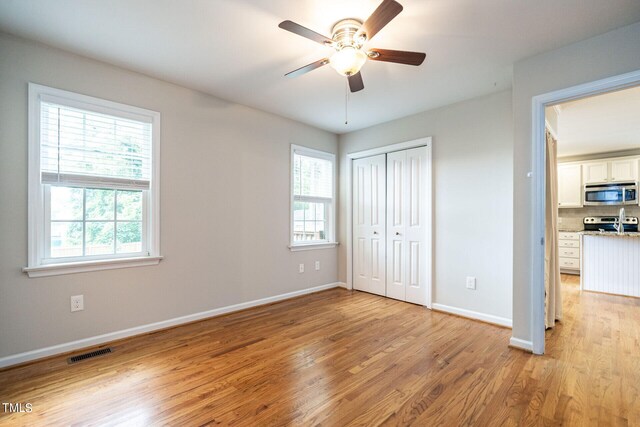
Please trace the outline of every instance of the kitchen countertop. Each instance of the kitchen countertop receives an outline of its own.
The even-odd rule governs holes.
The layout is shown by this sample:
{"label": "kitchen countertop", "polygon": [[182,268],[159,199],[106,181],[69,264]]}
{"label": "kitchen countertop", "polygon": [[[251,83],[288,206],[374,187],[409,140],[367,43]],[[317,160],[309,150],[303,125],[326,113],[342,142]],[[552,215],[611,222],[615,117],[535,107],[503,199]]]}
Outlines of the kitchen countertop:
{"label": "kitchen countertop", "polygon": [[621,234],[617,232],[613,231],[606,232],[594,231],[580,231],[579,233],[582,235],[603,236],[612,237],[640,237],[640,232],[625,232]]}

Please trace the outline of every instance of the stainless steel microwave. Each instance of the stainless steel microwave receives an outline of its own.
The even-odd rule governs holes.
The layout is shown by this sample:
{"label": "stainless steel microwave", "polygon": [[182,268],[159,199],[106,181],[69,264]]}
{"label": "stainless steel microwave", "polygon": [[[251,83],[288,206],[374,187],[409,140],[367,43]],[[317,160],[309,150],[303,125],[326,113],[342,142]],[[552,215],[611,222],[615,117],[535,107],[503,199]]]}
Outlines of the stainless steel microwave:
{"label": "stainless steel microwave", "polygon": [[626,183],[599,184],[585,185],[584,201],[584,205],[588,206],[607,205],[638,205],[637,182],[628,182]]}

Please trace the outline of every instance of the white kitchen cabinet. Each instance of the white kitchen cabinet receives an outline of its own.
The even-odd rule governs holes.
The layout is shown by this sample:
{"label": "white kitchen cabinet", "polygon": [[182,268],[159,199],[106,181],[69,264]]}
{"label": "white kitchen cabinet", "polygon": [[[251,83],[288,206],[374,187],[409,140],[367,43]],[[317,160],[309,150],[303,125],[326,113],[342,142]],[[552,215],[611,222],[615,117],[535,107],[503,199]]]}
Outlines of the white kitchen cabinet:
{"label": "white kitchen cabinet", "polygon": [[597,162],[587,163],[583,164],[583,180],[584,184],[604,183],[609,181],[609,162],[603,161],[601,162]]}
{"label": "white kitchen cabinet", "polygon": [[[607,233],[602,235],[598,234],[584,235],[582,242],[583,248],[582,255],[584,259],[581,277],[581,290],[592,291],[603,293],[630,296],[640,298],[640,268],[638,268],[637,255],[640,251],[640,238],[632,234],[619,236],[615,233]],[[630,305],[634,303],[628,300]]]}
{"label": "white kitchen cabinet", "polygon": [[632,181],[637,181],[637,166],[638,160],[634,158],[635,159],[623,159],[611,161],[611,166],[610,170],[611,174],[611,182]]}
{"label": "white kitchen cabinet", "polygon": [[559,261],[561,272],[572,274],[580,274],[580,245],[581,247],[580,234],[577,232],[560,232],[558,241],[559,251]]}
{"label": "white kitchen cabinet", "polygon": [[578,208],[583,206],[582,169],[582,165],[578,164],[570,164],[566,165],[558,165],[558,206],[561,208]]}
{"label": "white kitchen cabinet", "polygon": [[622,158],[609,161],[602,161],[588,162],[583,164],[583,184],[593,184],[613,182],[638,181],[638,160],[635,156],[634,158]]}

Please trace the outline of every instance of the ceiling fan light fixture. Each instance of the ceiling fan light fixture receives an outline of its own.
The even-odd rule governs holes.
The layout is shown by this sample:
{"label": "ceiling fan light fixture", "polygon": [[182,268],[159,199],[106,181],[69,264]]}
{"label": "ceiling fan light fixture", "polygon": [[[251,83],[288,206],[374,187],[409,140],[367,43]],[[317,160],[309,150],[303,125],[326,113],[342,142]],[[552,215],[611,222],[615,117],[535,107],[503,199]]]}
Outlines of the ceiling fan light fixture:
{"label": "ceiling fan light fixture", "polygon": [[331,66],[340,74],[348,77],[354,75],[360,71],[367,59],[367,55],[361,50],[351,46],[345,46],[332,55],[329,61]]}
{"label": "ceiling fan light fixture", "polygon": [[342,19],[333,26],[331,38],[325,36],[287,19],[280,23],[279,27],[287,31],[334,49],[335,53],[329,58],[324,58],[311,63],[285,74],[288,77],[294,77],[316,69],[327,64],[331,65],[339,74],[347,77],[350,92],[357,92],[364,89],[363,79],[360,70],[368,58],[375,62],[386,62],[418,66],[422,64],[426,57],[426,53],[384,49],[364,49],[364,45],[399,14],[404,8],[395,0],[383,0],[366,21],[350,18]]}

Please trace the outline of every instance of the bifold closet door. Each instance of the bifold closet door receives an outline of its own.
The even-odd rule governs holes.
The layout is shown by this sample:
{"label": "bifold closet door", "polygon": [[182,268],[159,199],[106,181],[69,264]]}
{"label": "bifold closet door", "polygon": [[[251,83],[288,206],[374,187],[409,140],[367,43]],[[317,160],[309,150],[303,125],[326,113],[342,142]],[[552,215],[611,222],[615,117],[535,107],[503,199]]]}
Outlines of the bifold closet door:
{"label": "bifold closet door", "polygon": [[387,288],[386,295],[392,298],[423,305],[427,305],[427,288],[429,281],[427,265],[430,252],[426,248],[428,220],[426,197],[430,197],[427,186],[428,166],[428,152],[426,146],[387,154],[387,231],[386,235],[387,249]]}
{"label": "bifold closet door", "polygon": [[353,165],[353,264],[354,288],[360,290],[384,296],[386,291],[385,278],[385,224],[386,220],[385,213],[386,208],[385,195],[386,159],[384,154],[366,158],[354,160]]}

